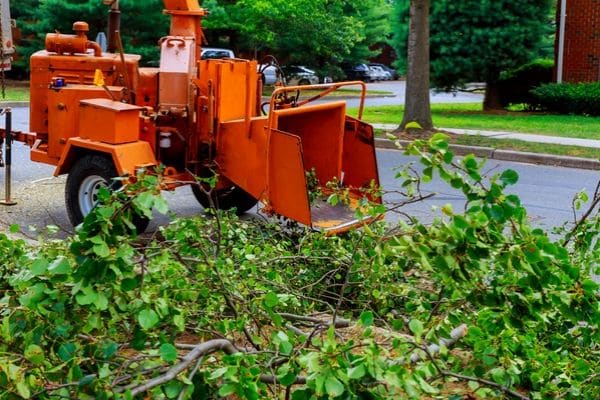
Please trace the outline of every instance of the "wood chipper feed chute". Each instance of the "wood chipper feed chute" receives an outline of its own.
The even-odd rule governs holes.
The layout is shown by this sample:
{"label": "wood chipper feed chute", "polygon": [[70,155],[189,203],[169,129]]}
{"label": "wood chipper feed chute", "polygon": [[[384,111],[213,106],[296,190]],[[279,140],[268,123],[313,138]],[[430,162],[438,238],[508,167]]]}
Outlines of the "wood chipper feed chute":
{"label": "wood chipper feed chute", "polygon": [[[356,212],[360,204],[359,200],[365,197],[380,203],[380,199],[366,193],[363,189],[379,186],[372,128],[368,125],[346,116],[346,104],[342,101],[326,103],[272,111],[269,119],[268,136],[268,146],[267,199],[268,207],[277,213],[295,220],[311,227],[333,233],[341,232],[366,222],[372,218],[358,218]],[[344,194],[344,200],[332,205],[326,201],[328,196],[337,191]]]}

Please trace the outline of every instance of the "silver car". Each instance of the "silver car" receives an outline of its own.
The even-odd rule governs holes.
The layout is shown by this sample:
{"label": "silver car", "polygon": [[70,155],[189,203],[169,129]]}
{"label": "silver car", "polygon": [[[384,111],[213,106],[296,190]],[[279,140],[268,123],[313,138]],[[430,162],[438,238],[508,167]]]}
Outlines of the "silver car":
{"label": "silver car", "polygon": [[371,71],[371,76],[374,81],[382,81],[391,80],[392,78],[391,74],[379,66],[369,66],[369,70]]}
{"label": "silver car", "polygon": [[235,58],[234,52],[229,49],[219,48],[203,47],[201,51],[201,59],[214,59],[231,58]]}
{"label": "silver car", "polygon": [[319,78],[314,70],[312,70],[304,66],[283,66],[282,69],[286,80],[286,84],[291,86],[302,85],[311,85],[319,83]]}

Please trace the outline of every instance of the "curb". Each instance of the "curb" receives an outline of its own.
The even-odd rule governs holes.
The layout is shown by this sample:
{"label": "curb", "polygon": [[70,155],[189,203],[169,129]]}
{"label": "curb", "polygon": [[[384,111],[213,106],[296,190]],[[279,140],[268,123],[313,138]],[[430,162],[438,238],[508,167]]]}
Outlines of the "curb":
{"label": "curb", "polygon": [[9,102],[0,101],[0,108],[18,108],[29,107],[30,104],[29,101],[7,101]]}
{"label": "curb", "polygon": [[[473,154],[477,157],[489,159],[527,163],[534,164],[558,166],[579,169],[600,170],[600,160],[576,157],[533,153],[508,150],[503,150],[486,147],[482,147],[459,145],[450,144],[449,147],[455,154],[460,155]],[[403,146],[407,146],[412,141],[403,140],[399,140],[395,142],[388,139],[375,138],[375,147],[384,149],[401,150],[395,145],[398,143]]]}

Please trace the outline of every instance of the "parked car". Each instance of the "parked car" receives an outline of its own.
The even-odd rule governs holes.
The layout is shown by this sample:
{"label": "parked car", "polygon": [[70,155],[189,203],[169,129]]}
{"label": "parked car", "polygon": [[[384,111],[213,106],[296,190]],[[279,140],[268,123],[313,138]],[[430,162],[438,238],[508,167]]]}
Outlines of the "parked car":
{"label": "parked car", "polygon": [[302,85],[319,84],[319,78],[314,70],[312,70],[304,66],[295,66],[283,66],[282,69],[286,80],[286,84],[292,86],[298,85]]}
{"label": "parked car", "polygon": [[386,71],[382,68],[378,66],[369,66],[369,68],[371,72],[371,79],[374,81],[382,81],[391,80],[391,75]]}
{"label": "parked car", "polygon": [[369,68],[366,64],[357,64],[355,65],[350,65],[342,66],[347,79],[350,80],[360,80],[366,82],[371,82],[373,79],[371,74],[371,70]]}
{"label": "parked car", "polygon": [[381,63],[370,63],[367,65],[372,66],[377,66],[381,68],[385,71],[387,71],[390,75],[392,80],[396,80],[399,78],[399,74],[397,70],[386,65]]}
{"label": "parked car", "polygon": [[257,64],[257,70],[261,75],[263,85],[274,85],[280,78],[277,67],[273,65],[269,64]]}
{"label": "parked car", "polygon": [[234,52],[231,49],[217,48],[206,47],[201,49],[201,59],[212,59],[231,58],[235,58]]}

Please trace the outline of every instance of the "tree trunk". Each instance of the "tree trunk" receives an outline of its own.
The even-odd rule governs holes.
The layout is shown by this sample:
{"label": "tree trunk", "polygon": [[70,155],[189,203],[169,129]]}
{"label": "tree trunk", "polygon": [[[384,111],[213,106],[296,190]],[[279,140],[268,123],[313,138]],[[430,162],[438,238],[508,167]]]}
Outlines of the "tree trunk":
{"label": "tree trunk", "polygon": [[429,22],[430,0],[411,0],[410,7],[410,16],[407,55],[407,76],[405,98],[405,110],[403,119],[398,129],[400,131],[404,131],[409,123],[417,123],[424,130],[431,130],[433,126],[431,115],[430,100],[430,70],[429,47]]}
{"label": "tree trunk", "polygon": [[484,111],[502,110],[504,108],[501,103],[500,98],[499,86],[497,82],[486,82],[486,87],[484,97],[483,107]]}

